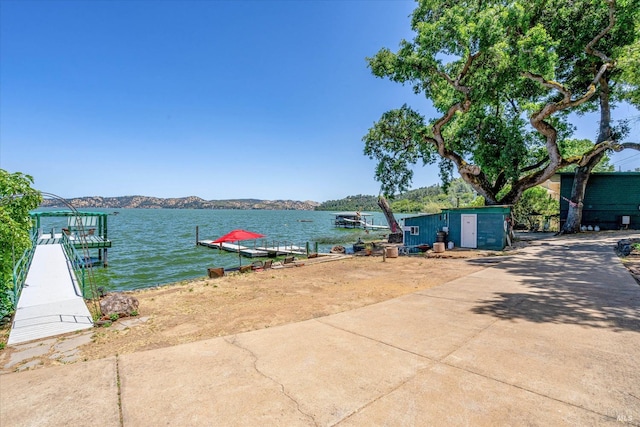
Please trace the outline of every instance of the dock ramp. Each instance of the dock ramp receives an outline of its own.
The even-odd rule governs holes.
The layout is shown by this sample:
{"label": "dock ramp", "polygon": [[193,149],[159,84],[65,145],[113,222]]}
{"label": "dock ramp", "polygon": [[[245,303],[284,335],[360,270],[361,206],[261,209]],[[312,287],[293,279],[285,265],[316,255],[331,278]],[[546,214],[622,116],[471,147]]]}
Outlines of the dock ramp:
{"label": "dock ramp", "polygon": [[10,345],[86,329],[93,327],[92,317],[74,279],[74,274],[63,248],[62,244],[36,245],[34,256],[28,271],[25,283],[18,301],[17,307],[7,344]]}

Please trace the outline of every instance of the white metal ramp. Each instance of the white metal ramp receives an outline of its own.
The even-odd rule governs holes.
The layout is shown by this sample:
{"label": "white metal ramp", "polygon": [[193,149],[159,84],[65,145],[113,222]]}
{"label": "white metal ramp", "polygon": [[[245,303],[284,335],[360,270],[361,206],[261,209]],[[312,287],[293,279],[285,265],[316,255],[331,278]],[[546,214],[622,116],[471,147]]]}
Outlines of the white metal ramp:
{"label": "white metal ramp", "polygon": [[61,244],[36,245],[34,256],[26,278],[25,284],[20,295],[14,319],[7,344],[11,345],[89,328],[93,327],[92,317],[86,305],[81,292],[77,287],[73,278],[73,272]]}

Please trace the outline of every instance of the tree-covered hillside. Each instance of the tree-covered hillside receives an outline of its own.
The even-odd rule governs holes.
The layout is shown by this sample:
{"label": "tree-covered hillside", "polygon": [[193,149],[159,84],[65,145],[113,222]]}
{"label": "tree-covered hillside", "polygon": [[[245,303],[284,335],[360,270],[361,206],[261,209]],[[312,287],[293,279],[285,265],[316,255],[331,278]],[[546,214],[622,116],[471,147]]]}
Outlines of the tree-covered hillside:
{"label": "tree-covered hillside", "polygon": [[[393,213],[438,213],[447,208],[479,206],[484,206],[484,199],[476,194],[469,184],[460,179],[455,179],[449,185],[446,192],[441,185],[418,188],[397,196],[389,201]],[[521,226],[525,229],[536,229],[541,226],[541,221],[548,222],[550,218],[557,218],[559,214],[559,202],[551,197],[546,190],[540,187],[536,187],[526,190],[520,200],[513,206],[512,213],[515,224]],[[338,200],[330,200],[319,205],[315,210],[342,211],[380,211],[377,201],[377,196],[367,195],[357,195]]]}
{"label": "tree-covered hillside", "polygon": [[[471,186],[460,179],[451,181],[446,192],[440,184],[419,188],[396,196],[388,202],[395,213],[415,213],[419,212],[430,213],[436,213],[446,208],[467,206],[483,204],[482,199],[477,197]],[[322,203],[315,210],[338,211],[380,211],[377,201],[377,196],[369,195],[357,195],[338,200],[330,200]]]}

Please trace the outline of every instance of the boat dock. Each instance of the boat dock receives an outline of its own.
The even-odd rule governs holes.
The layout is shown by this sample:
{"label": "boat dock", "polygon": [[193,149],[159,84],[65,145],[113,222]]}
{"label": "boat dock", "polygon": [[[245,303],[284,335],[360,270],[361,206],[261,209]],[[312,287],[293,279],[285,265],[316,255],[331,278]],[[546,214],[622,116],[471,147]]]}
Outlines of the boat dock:
{"label": "boat dock", "polygon": [[198,245],[216,249],[220,249],[229,252],[239,253],[243,256],[251,258],[256,257],[264,257],[286,255],[306,255],[306,249],[295,245],[284,245],[276,244],[269,246],[266,245],[250,247],[240,245],[226,242],[220,243],[216,243],[212,240],[199,240]]}
{"label": "boat dock", "polygon": [[92,318],[75,278],[72,266],[64,251],[62,244],[57,243],[37,245],[27,274],[25,283],[19,298],[8,341],[9,345],[25,342],[93,327]]}
{"label": "boat dock", "polygon": [[[108,240],[105,240],[102,236],[92,235],[82,236],[82,237],[72,234],[67,236],[69,241],[78,251],[86,247],[87,249],[104,248],[106,253],[106,249],[111,247],[112,243]],[[43,233],[38,236],[37,243],[39,245],[57,244],[62,243],[62,233],[56,233]]]}
{"label": "boat dock", "polygon": [[361,228],[367,230],[386,230],[391,229],[386,225],[377,225],[373,224],[373,219],[367,219],[372,216],[372,214],[364,213],[357,211],[351,211],[347,212],[340,212],[332,214],[336,217],[333,220],[334,226],[340,228]]}
{"label": "boat dock", "polygon": [[[92,297],[87,288],[91,289],[92,275],[88,268],[95,263],[107,264],[107,250],[112,247],[107,235],[107,214],[100,212],[82,212],[75,211],[41,211],[29,213],[34,225],[31,234],[33,247],[27,251],[14,266],[13,294],[16,301],[14,318],[7,343],[11,345],[81,330],[93,327],[92,316],[85,302],[85,297]],[[43,219],[50,217],[67,217],[67,227],[57,229],[51,225],[45,230]],[[97,253],[97,257],[91,256],[90,249]]]}
{"label": "boat dock", "polygon": [[[57,244],[61,243],[63,235],[67,238],[70,244],[77,250],[97,250],[97,260],[100,260],[105,267],[108,263],[107,258],[107,250],[112,247],[112,243],[107,234],[107,220],[108,214],[101,212],[48,211],[30,212],[30,216],[34,224],[34,229],[37,230],[38,236],[37,245]],[[43,223],[46,218],[53,218],[56,217],[67,217],[67,227],[60,229],[48,228],[44,230]]]}

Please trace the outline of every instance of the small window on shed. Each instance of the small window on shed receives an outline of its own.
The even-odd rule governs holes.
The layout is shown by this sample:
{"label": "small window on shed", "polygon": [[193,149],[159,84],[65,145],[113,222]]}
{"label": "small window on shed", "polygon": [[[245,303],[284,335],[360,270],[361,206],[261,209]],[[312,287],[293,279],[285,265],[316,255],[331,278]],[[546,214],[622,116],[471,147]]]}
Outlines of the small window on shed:
{"label": "small window on shed", "polygon": [[410,226],[410,235],[419,235],[419,226]]}

